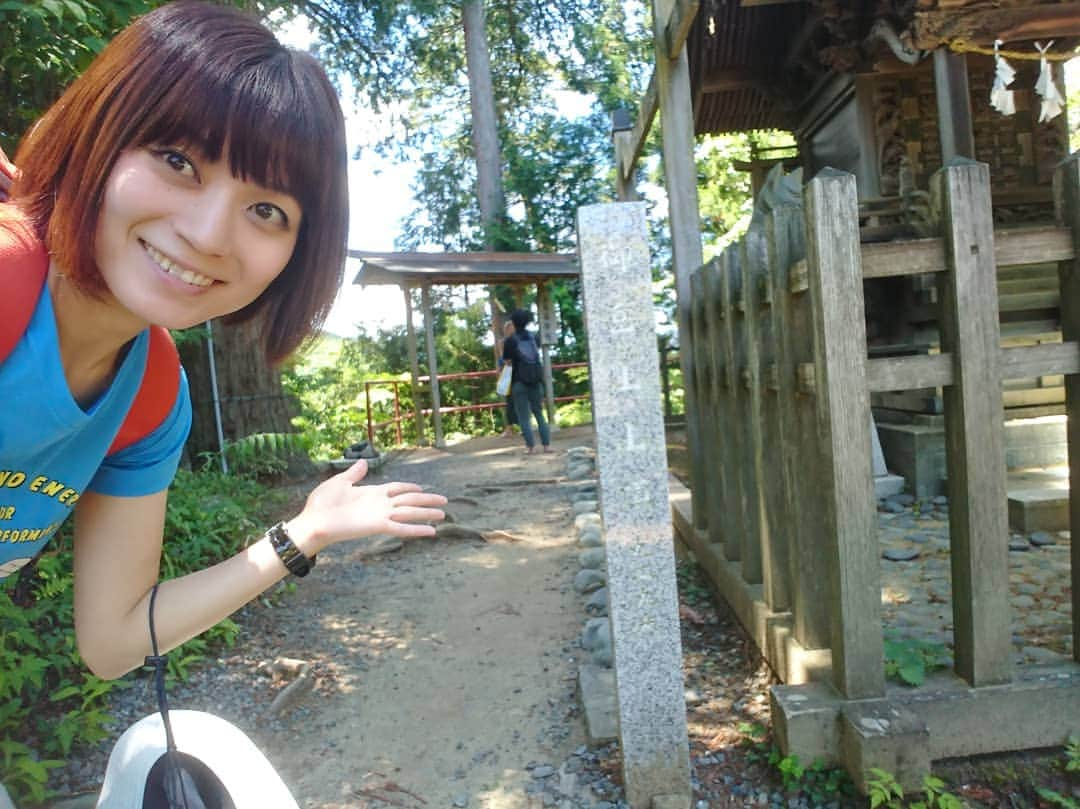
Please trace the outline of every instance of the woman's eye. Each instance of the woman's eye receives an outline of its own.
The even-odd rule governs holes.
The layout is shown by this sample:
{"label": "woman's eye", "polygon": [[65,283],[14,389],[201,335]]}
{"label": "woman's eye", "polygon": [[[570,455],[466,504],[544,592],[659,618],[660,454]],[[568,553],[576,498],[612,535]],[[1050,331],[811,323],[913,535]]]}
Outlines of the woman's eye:
{"label": "woman's eye", "polygon": [[173,170],[182,175],[192,177],[196,176],[194,165],[185,155],[178,151],[165,149],[157,152],[159,158],[169,166]]}
{"label": "woman's eye", "polygon": [[286,213],[279,207],[273,204],[264,202],[254,204],[251,208],[252,212],[261,220],[278,226],[283,228],[287,227],[289,223],[289,219]]}

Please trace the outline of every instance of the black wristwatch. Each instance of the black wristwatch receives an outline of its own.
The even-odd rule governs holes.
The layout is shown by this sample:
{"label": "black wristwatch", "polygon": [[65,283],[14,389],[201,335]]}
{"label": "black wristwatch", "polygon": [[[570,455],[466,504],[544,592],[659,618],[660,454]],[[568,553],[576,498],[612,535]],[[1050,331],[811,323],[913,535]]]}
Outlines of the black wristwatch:
{"label": "black wristwatch", "polygon": [[289,572],[299,577],[306,576],[315,564],[316,556],[308,557],[295,545],[288,533],[284,522],[280,522],[266,530],[266,535],[280,559]]}

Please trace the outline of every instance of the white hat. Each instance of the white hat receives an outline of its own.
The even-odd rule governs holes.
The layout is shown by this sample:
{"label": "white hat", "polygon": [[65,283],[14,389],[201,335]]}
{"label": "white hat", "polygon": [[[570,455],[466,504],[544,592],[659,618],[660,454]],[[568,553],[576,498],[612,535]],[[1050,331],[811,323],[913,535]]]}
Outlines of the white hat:
{"label": "white hat", "polygon": [[[225,788],[237,809],[299,809],[288,788],[266,758],[243,732],[225,720],[208,713],[189,710],[169,710],[169,717],[177,750],[200,761],[213,773]],[[153,766],[166,752],[166,736],[160,713],[154,713],[133,724],[118,740],[110,755],[97,807],[101,809],[141,809],[147,781]]]}

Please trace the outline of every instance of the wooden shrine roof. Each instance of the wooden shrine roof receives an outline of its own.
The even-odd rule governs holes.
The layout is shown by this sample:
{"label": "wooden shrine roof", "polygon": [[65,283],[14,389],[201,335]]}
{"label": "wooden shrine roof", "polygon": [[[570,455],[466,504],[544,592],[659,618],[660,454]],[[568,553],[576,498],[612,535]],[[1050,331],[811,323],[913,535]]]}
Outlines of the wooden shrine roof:
{"label": "wooden shrine roof", "polygon": [[362,260],[362,264],[353,282],[362,286],[379,285],[418,286],[428,284],[460,285],[465,284],[528,283],[558,278],[573,278],[579,275],[577,254],[509,253],[505,252],[443,253],[379,253],[349,250],[348,256]]}
{"label": "wooden shrine roof", "polygon": [[995,38],[1002,38],[1006,45],[1031,50],[1032,39],[1055,40],[1054,52],[1073,48],[1080,33],[1080,2],[1053,0],[942,0],[885,0],[876,6],[856,0],[701,0],[686,38],[696,134],[719,134],[767,128],[792,129],[798,124],[799,109],[812,100],[816,89],[835,77],[873,70],[879,59],[894,59],[882,37],[872,35],[876,11],[904,43],[922,52],[955,42],[991,48]]}

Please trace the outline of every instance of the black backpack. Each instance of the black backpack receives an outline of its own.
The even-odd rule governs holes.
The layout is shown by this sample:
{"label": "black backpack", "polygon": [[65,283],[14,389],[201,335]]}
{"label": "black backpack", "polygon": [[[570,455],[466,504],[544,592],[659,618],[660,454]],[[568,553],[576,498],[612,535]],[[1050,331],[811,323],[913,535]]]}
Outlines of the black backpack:
{"label": "black backpack", "polygon": [[539,384],[542,380],[542,365],[537,344],[533,338],[526,332],[517,333],[516,357],[514,364],[517,380],[528,385]]}

